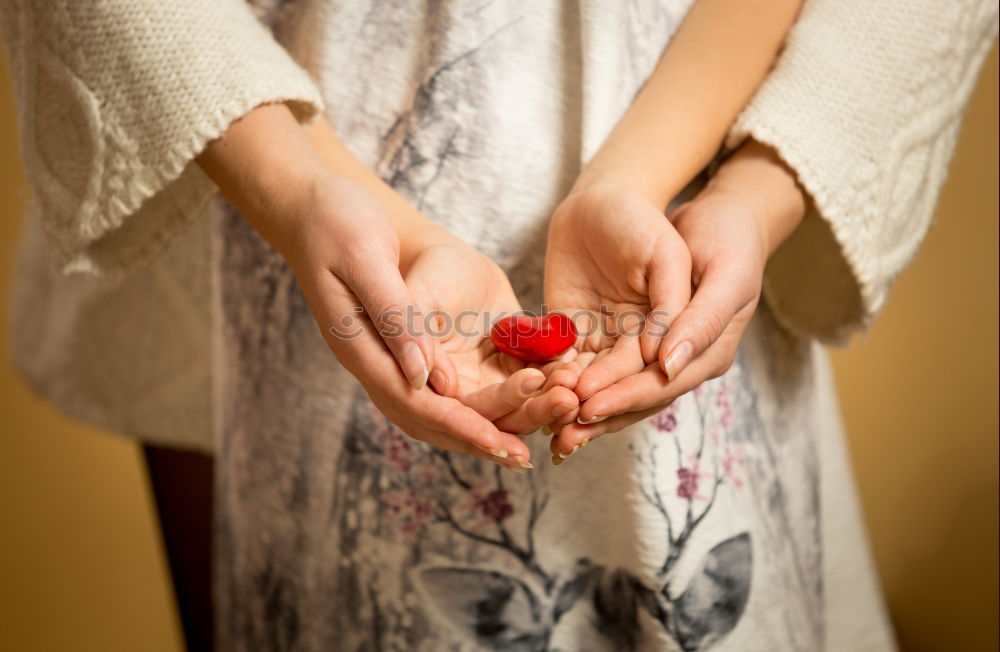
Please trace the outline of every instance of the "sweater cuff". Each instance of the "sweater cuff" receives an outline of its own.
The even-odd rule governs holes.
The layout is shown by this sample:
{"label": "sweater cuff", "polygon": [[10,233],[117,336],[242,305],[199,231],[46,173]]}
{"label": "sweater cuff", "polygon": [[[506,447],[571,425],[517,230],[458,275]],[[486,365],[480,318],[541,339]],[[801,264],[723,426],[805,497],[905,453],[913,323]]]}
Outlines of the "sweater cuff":
{"label": "sweater cuff", "polygon": [[52,1],[65,7],[38,9],[29,3],[19,16],[21,37],[10,46],[20,113],[23,155],[33,192],[31,205],[42,221],[58,271],[109,277],[119,276],[163,250],[169,240],[200,215],[217,188],[193,160],[233,122],[261,104],[284,101],[302,123],[322,111],[322,100],[316,85],[254,16],[243,0],[148,2],[143,3]]}
{"label": "sweater cuff", "polygon": [[[731,130],[726,146],[733,149],[749,136],[775,149],[796,175],[812,201],[802,225],[773,255],[764,274],[763,295],[783,325],[794,332],[832,343],[844,343],[854,331],[867,327],[886,302],[892,281],[911,259],[929,227],[939,191],[944,180],[965,105],[996,32],[996,8],[986,3],[963,0],[942,4],[931,0],[914,0],[903,7],[864,0],[807,1],[776,66]],[[938,51],[936,44],[947,45],[948,52]]]}

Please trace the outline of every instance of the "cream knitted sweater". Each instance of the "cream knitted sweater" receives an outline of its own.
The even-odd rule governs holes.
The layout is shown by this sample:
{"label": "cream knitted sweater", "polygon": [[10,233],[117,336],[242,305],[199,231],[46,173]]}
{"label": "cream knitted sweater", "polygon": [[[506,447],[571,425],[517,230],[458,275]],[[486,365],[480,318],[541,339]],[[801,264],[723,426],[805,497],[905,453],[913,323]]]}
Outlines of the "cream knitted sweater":
{"label": "cream knitted sweater", "polygon": [[795,331],[830,341],[843,341],[851,332],[868,325],[884,305],[892,282],[912,258],[927,231],[948,168],[965,108],[983,61],[998,32],[998,5],[993,0],[960,0],[945,2],[930,0],[807,0],[775,69],[734,126],[729,143],[750,136],[776,147],[811,197],[814,206],[804,223],[769,262],[763,293],[781,320]]}
{"label": "cream knitted sweater", "polygon": [[0,16],[12,69],[19,114],[22,151],[36,209],[44,224],[54,263],[63,273],[87,273],[113,277],[154,256],[197,214],[216,189],[193,159],[233,121],[261,103],[285,101],[300,120],[314,116],[322,104],[317,87],[253,15],[244,0],[181,1],[133,0],[102,0],[83,2],[72,0],[2,0]]}

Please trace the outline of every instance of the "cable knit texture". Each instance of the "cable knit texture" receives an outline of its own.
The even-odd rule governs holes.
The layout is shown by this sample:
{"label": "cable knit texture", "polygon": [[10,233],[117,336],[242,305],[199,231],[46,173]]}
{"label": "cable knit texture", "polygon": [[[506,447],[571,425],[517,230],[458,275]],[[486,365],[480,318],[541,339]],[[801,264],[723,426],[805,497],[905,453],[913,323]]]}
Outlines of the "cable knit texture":
{"label": "cable knit texture", "polygon": [[214,192],[214,186],[193,160],[210,141],[220,136],[230,123],[261,103],[285,101],[300,120],[308,119],[321,108],[321,97],[312,81],[258,21],[243,0],[214,0],[207,2],[32,0],[1,0],[0,13],[11,62],[20,119],[22,152],[32,190],[32,208],[41,218],[55,265],[64,273],[89,273],[113,278],[160,252],[170,240],[196,216]]}
{"label": "cable knit texture", "polygon": [[998,28],[998,4],[987,0],[808,1],[773,72],[734,126],[728,144],[733,147],[748,136],[773,146],[794,170],[813,203],[803,224],[770,261],[763,293],[783,324],[800,334],[841,343],[853,332],[868,325],[886,302],[892,281],[911,260],[930,225],[938,194],[944,181],[966,104]]}

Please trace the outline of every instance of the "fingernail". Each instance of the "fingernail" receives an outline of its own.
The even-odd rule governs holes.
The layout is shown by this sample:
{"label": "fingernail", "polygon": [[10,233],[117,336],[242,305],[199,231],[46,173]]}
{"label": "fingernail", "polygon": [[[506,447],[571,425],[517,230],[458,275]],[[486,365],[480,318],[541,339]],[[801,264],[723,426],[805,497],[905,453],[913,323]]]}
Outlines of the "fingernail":
{"label": "fingernail", "polygon": [[546,425],[542,427],[542,431],[543,435],[549,436],[553,434],[553,432],[551,428],[547,425]]}
{"label": "fingernail", "polygon": [[429,379],[429,383],[435,391],[442,395],[447,391],[448,383],[446,375],[440,369],[435,369],[430,372]]}
{"label": "fingernail", "polygon": [[423,355],[419,347],[413,342],[405,342],[401,348],[400,363],[402,369],[409,382],[414,389],[419,390],[425,386],[429,375],[429,371]]}
{"label": "fingernail", "polygon": [[664,371],[669,381],[674,380],[679,373],[685,368],[690,361],[693,351],[693,344],[689,341],[684,341],[675,347],[668,357],[664,365]]}
{"label": "fingernail", "polygon": [[577,417],[577,422],[584,425],[596,423],[602,421],[608,417],[600,415],[596,415],[588,419],[584,419],[581,417]]}
{"label": "fingernail", "polygon": [[559,405],[553,408],[552,415],[553,417],[558,418],[562,417],[570,413],[577,405]]}
{"label": "fingernail", "polygon": [[584,438],[579,444],[579,448],[584,448],[590,442],[589,438]]}
{"label": "fingernail", "polygon": [[506,449],[493,449],[476,444],[472,444],[477,448],[482,451],[487,453],[495,457],[502,458],[507,458],[509,453]]}
{"label": "fingernail", "polygon": [[526,473],[525,469],[515,466],[508,464],[497,462],[498,465],[510,471],[517,473]]}
{"label": "fingernail", "polygon": [[519,456],[512,456],[511,458],[519,467],[523,469],[527,469],[534,468],[532,464],[526,461],[523,457]]}
{"label": "fingernail", "polygon": [[545,376],[533,375],[522,382],[520,389],[522,394],[529,395],[539,389],[545,383]]}
{"label": "fingernail", "polygon": [[560,451],[557,455],[563,459],[566,459],[575,453],[582,447],[582,443],[577,443],[569,453],[564,453]]}
{"label": "fingernail", "polygon": [[565,460],[557,455],[553,454],[551,460],[554,465],[558,465],[562,464]]}

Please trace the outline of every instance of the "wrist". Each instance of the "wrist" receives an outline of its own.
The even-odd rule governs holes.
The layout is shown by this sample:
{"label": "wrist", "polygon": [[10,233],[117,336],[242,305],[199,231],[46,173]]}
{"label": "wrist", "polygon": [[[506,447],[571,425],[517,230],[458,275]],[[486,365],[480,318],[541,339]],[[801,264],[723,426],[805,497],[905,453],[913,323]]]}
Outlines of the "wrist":
{"label": "wrist", "polygon": [[406,268],[416,255],[428,246],[448,240],[449,233],[442,227],[431,220],[399,194],[358,159],[338,137],[326,117],[320,117],[308,131],[308,139],[329,172],[336,176],[355,182],[378,200],[398,237],[400,246],[400,266]]}
{"label": "wrist", "polygon": [[722,165],[703,191],[707,194],[723,194],[737,197],[747,205],[758,223],[758,228],[765,241],[766,252],[769,256],[793,233],[804,217],[807,204],[806,194],[800,186],[794,173],[781,159],[775,150],[754,140],[750,140],[733,153]]}
{"label": "wrist", "polygon": [[405,271],[425,248],[438,244],[454,242],[457,238],[397,195],[391,197],[375,192],[355,180],[334,174],[324,166],[313,174],[304,174],[273,194],[268,202],[270,209],[248,219],[287,261],[293,269],[312,270],[325,268],[331,257],[350,256],[350,249],[364,250],[372,241],[395,241],[397,250],[397,265]]}
{"label": "wrist", "polygon": [[349,258],[356,251],[365,251],[374,242],[395,242],[397,265],[404,269],[424,248],[444,241],[450,234],[407,203],[389,203],[356,181],[324,171],[309,178],[290,192],[291,197],[281,213],[271,213],[268,224],[276,235],[263,234],[293,267],[323,268],[333,258]]}
{"label": "wrist", "polygon": [[295,239],[307,212],[303,210],[303,197],[314,197],[329,173],[311,146],[302,128],[284,104],[265,104],[257,107],[230,125],[222,136],[209,144],[196,160],[222,194],[275,248],[284,253]]}
{"label": "wrist", "polygon": [[663,181],[665,178],[655,178],[632,169],[628,166],[607,163],[598,156],[582,169],[568,195],[586,194],[604,191],[608,188],[623,188],[639,193],[660,209],[665,209],[670,200],[681,189]]}

